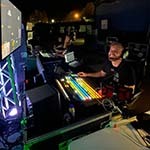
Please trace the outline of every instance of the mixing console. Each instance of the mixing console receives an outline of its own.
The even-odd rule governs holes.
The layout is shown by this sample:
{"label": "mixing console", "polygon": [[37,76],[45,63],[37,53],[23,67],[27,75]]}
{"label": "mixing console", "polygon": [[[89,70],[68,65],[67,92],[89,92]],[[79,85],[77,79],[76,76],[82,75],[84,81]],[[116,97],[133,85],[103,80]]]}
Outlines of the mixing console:
{"label": "mixing console", "polygon": [[78,100],[85,101],[89,101],[102,99],[102,97],[89,83],[82,78],[77,76],[78,75],[67,75],[69,76],[65,76],[65,77],[60,79],[61,84],[62,84],[66,91],[70,92],[68,93],[70,94],[77,98]]}

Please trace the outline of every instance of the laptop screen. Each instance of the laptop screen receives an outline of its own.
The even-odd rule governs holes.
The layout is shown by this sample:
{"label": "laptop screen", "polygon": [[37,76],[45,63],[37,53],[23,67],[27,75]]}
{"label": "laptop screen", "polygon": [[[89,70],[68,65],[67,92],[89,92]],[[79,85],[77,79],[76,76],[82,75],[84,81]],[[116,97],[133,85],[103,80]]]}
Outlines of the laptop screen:
{"label": "laptop screen", "polygon": [[74,52],[68,52],[70,53],[66,53],[64,57],[65,57],[65,62],[67,63],[71,62],[75,60],[75,57]]}

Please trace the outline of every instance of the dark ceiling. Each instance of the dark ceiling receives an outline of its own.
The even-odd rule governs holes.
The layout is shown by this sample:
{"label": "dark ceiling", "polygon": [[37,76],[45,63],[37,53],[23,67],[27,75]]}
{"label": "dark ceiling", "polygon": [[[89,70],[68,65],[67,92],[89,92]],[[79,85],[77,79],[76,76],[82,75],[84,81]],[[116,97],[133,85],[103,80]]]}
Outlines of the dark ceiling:
{"label": "dark ceiling", "polygon": [[45,10],[49,17],[54,17],[63,16],[73,10],[80,10],[84,8],[88,2],[95,2],[93,3],[97,6],[103,3],[111,3],[117,1],[115,0],[51,0],[53,1],[47,0],[28,0],[9,0],[20,10],[21,10],[23,17],[27,17],[35,10],[41,10],[41,11]]}
{"label": "dark ceiling", "polygon": [[62,16],[66,14],[72,10],[78,10],[84,8],[86,4],[87,3],[93,0],[56,0],[52,1],[46,0],[41,1],[39,0],[38,1],[34,0],[9,0],[19,9],[20,9],[24,17],[26,17],[31,14],[34,10],[39,10],[44,11],[42,10],[46,11],[48,15],[53,17],[58,16]]}

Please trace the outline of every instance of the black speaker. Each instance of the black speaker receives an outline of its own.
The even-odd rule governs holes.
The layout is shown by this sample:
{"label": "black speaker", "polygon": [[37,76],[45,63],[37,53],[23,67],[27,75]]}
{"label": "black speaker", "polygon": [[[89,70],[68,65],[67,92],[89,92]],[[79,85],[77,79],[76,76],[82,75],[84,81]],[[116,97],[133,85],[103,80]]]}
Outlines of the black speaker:
{"label": "black speaker", "polygon": [[27,122],[28,127],[27,132],[28,137],[27,138],[29,139],[33,137],[39,136],[46,133],[59,128],[61,127],[61,105],[59,97],[57,91],[49,85],[47,84],[40,86],[30,90],[26,91],[27,99],[27,116],[34,116],[27,120],[28,124]]}

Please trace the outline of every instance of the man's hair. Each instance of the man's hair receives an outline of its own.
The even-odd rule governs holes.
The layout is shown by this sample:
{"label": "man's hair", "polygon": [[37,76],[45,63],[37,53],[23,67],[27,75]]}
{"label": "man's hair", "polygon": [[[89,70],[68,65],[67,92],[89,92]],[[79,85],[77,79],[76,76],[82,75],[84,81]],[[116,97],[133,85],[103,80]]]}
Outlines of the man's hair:
{"label": "man's hair", "polygon": [[124,49],[124,47],[121,43],[117,42],[113,42],[110,44],[110,48],[111,46],[115,46],[119,49],[123,51]]}

